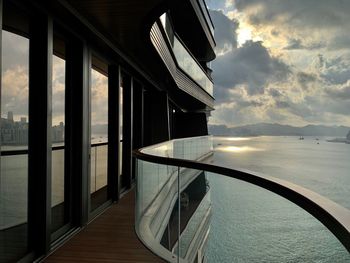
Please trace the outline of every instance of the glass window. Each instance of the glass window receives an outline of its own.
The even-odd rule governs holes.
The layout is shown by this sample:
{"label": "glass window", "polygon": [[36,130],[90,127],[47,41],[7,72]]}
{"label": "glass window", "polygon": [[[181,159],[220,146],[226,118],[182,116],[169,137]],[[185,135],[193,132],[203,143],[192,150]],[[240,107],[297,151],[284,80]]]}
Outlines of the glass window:
{"label": "glass window", "polygon": [[2,69],[1,92],[1,158],[0,189],[0,262],[15,262],[27,253],[27,238],[28,174],[28,124],[29,120],[28,115],[28,85],[29,53],[29,40],[17,34],[2,30]]}
{"label": "glass window", "polygon": [[68,204],[65,199],[65,185],[69,182],[65,182],[65,105],[65,73],[66,65],[64,57],[65,43],[57,39],[54,39],[54,50],[52,72],[52,128],[51,132],[52,144],[52,178],[51,202],[52,212],[51,231],[54,232],[59,229],[67,223],[69,216]]}
{"label": "glass window", "polygon": [[92,211],[107,201],[108,197],[107,185],[108,181],[107,173],[108,157],[108,85],[107,66],[99,60],[93,57],[93,67],[91,71],[91,136],[90,181],[90,192],[91,196],[90,207]]}

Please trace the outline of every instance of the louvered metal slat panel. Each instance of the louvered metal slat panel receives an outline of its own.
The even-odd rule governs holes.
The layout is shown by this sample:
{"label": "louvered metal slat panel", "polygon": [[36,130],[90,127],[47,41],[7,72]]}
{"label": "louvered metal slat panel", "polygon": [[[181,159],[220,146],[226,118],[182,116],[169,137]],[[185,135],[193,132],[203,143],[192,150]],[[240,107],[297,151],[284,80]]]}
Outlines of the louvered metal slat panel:
{"label": "louvered metal slat panel", "polygon": [[195,82],[184,73],[183,73],[181,69],[177,67],[177,65],[171,53],[159,27],[155,22],[151,29],[150,35],[151,41],[167,68],[177,84],[178,88],[207,105],[208,107],[213,108],[214,106],[214,99],[208,94]]}

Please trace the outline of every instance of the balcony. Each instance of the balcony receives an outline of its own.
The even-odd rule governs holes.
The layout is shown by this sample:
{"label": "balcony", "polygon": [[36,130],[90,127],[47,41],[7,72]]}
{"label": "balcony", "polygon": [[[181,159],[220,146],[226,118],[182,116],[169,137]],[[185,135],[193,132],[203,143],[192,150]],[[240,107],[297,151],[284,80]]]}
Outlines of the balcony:
{"label": "balcony", "polygon": [[208,9],[206,5],[205,0],[199,0],[195,1],[191,1],[193,2],[197,2],[199,5],[201,9],[201,11],[205,19],[205,21],[213,37],[214,35],[214,26],[210,16],[209,13]]}
{"label": "balcony", "polygon": [[[48,262],[93,262],[164,262],[144,247],[135,234],[134,225],[135,192],[132,190],[125,194],[118,204],[113,204],[101,215],[82,229],[76,228],[73,233],[80,232],[43,261]],[[0,252],[0,262],[14,262],[13,254],[25,253],[27,245],[28,214],[27,205],[28,186],[26,182],[28,174],[28,150],[26,146],[2,146],[1,159],[1,183],[2,197],[0,205],[1,218],[0,223],[0,239],[5,245]],[[63,165],[65,146],[53,146],[52,151],[52,200],[51,205],[52,221],[51,238],[55,239],[54,231],[62,225],[62,211],[64,207],[65,198],[63,189],[64,185],[64,169]],[[92,197],[101,195],[107,184],[107,143],[97,143],[91,145],[91,170],[90,193]],[[8,191],[9,187],[14,191]]]}
{"label": "balcony", "polygon": [[216,45],[214,37],[214,26],[210,17],[206,4],[204,0],[191,0],[187,1],[181,0],[173,3],[170,9],[174,26],[180,37],[187,43],[189,48],[199,60],[208,62],[215,58],[214,46]]}
{"label": "balcony", "polygon": [[[335,237],[341,242],[335,241],[337,251],[346,256],[346,250],[350,252],[350,211],[328,199],[316,193],[295,184],[279,179],[248,171],[237,170],[221,167],[211,163],[212,157],[211,137],[204,136],[170,141],[142,149],[134,153],[137,160],[136,230],[141,241],[154,253],[169,262],[195,262],[196,258],[200,263],[207,252],[207,246],[211,237],[219,233],[214,233],[210,221],[214,214],[217,218],[222,216],[214,213],[219,211],[223,212],[220,204],[227,201],[227,197],[213,203],[209,197],[219,190],[216,186],[204,194],[188,220],[184,206],[184,193],[190,197],[191,190],[188,186],[200,178],[205,178],[206,189],[210,189],[207,182],[214,182],[219,179],[226,185],[239,184],[238,180],[257,186],[276,194],[276,198],[288,204],[289,209],[296,209],[296,205],[302,208],[301,215],[306,217],[309,222],[314,220],[306,212],[312,215],[316,219],[329,230],[324,229],[324,233],[331,239]],[[226,233],[225,229],[237,222],[222,222],[224,229],[221,234]],[[166,233],[170,234],[170,238],[163,238]],[[226,211],[226,213],[233,213],[236,211]],[[259,228],[255,228],[254,232],[258,232]],[[241,204],[249,208],[248,204]],[[335,236],[330,235],[329,231]]]}
{"label": "balcony", "polygon": [[213,97],[213,83],[211,79],[210,79],[205,71],[201,66],[196,60],[179,38],[175,35],[174,40],[173,51],[176,58],[177,63],[182,70],[188,75],[200,86],[211,96]]}
{"label": "balcony", "polygon": [[207,72],[199,63],[194,56],[174,31],[168,16],[164,14],[160,17],[160,21],[153,24],[150,34],[151,40],[157,52],[160,56],[172,77],[175,81],[179,89],[200,101],[212,109],[214,105],[213,92],[213,83]]}

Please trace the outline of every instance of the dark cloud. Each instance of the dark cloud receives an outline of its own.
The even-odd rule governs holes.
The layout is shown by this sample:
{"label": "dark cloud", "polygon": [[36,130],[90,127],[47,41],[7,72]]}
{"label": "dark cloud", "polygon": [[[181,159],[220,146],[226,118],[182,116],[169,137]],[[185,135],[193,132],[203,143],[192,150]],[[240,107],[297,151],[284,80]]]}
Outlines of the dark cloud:
{"label": "dark cloud", "polygon": [[210,10],[210,13],[215,29],[216,51],[219,52],[231,49],[237,47],[237,35],[236,30],[238,29],[239,25],[238,21],[229,19],[228,17],[224,15],[222,11],[212,10]]}
{"label": "dark cloud", "polygon": [[312,74],[304,72],[298,72],[296,75],[297,81],[301,87],[305,90],[307,90],[309,88],[309,84],[310,84],[316,81],[317,80],[317,76],[314,74]]}
{"label": "dark cloud", "polygon": [[236,105],[240,107],[240,108],[253,107],[260,107],[264,105],[264,103],[260,101],[256,100],[243,100],[241,99],[236,101]]}
{"label": "dark cloud", "polygon": [[289,103],[285,101],[281,101],[277,100],[276,102],[275,100],[275,104],[277,108],[281,108],[282,109],[286,108],[290,108],[290,104]]}
{"label": "dark cloud", "polygon": [[327,42],[328,49],[350,49],[350,39],[349,35],[344,33],[350,31],[350,18],[349,14],[350,8],[350,1],[342,0],[277,0],[231,0],[239,11],[246,14],[250,23],[260,26],[269,25],[276,27],[280,27],[281,31],[287,32],[291,29],[300,36],[307,37],[318,30],[324,30],[325,38],[320,40],[324,43],[316,42],[304,46],[298,39],[291,40],[285,49],[315,49],[325,47]]}
{"label": "dark cloud", "polygon": [[335,27],[339,27],[339,25],[347,25],[350,20],[349,15],[350,5],[350,1],[338,0],[307,0],[309,1],[301,0],[263,0],[265,1],[257,0],[235,0],[235,6],[240,11],[248,11],[253,8],[258,8],[258,11],[248,13],[250,22],[254,24],[272,24],[284,22],[294,26],[305,27],[324,28]]}
{"label": "dark cloud", "polygon": [[230,99],[226,96],[225,92],[219,89],[228,89],[233,88],[237,85],[244,85],[248,94],[250,95],[259,94],[263,94],[266,86],[269,81],[279,81],[287,78],[290,72],[289,67],[279,59],[271,56],[269,52],[262,44],[262,42],[247,41],[243,46],[229,52],[223,56],[219,56],[213,63],[213,77],[219,91],[216,95],[217,100],[221,100]]}
{"label": "dark cloud", "polygon": [[303,101],[296,103],[289,101],[287,102],[279,102],[282,103],[280,106],[283,106],[288,109],[288,111],[294,115],[301,117],[303,119],[309,118],[316,115],[322,114],[325,112],[316,110],[316,108],[311,105],[306,103]]}
{"label": "dark cloud", "polygon": [[350,100],[348,99],[343,99],[339,100],[335,99],[324,99],[324,97],[316,96],[306,96],[304,99],[303,105],[308,105],[308,107],[312,110],[314,114],[310,116],[309,117],[307,113],[305,116],[305,119],[310,119],[311,121],[311,118],[319,117],[318,121],[320,121],[327,122],[327,118],[323,117],[329,113],[346,116],[350,115],[349,114],[350,104]]}
{"label": "dark cloud", "polygon": [[304,46],[302,44],[300,39],[290,39],[288,42],[287,46],[283,48],[287,50],[300,49],[304,49]]}
{"label": "dark cloud", "polygon": [[278,90],[274,88],[270,88],[268,91],[268,94],[275,98],[278,98],[282,96],[283,94]]}
{"label": "dark cloud", "polygon": [[293,102],[287,98],[284,100],[276,100],[275,105],[277,109],[281,109],[287,111],[288,113],[299,117],[305,121],[313,123],[328,123],[335,120],[329,120],[329,114],[348,116],[349,112],[350,104],[350,98],[346,99],[342,96],[342,92],[337,94],[332,94],[335,96],[339,96],[340,100],[331,99],[325,100],[323,96],[314,96],[308,95],[302,100],[298,102]]}
{"label": "dark cloud", "polygon": [[327,82],[331,84],[343,84],[347,82],[350,78],[350,57],[342,56],[334,58],[329,59],[325,59],[322,55],[321,57],[320,68],[321,72],[320,76]]}
{"label": "dark cloud", "polygon": [[[327,88],[326,91],[327,95],[334,99],[346,100],[350,100],[350,82],[348,82],[344,87],[338,88]],[[350,111],[350,107],[348,110],[348,114]]]}
{"label": "dark cloud", "polygon": [[287,46],[286,46],[282,49],[289,50],[295,50],[306,49],[311,50],[316,49],[323,48],[325,45],[319,42],[317,42],[309,44],[303,44],[303,43],[300,39],[292,38],[290,39],[289,40]]}
{"label": "dark cloud", "polygon": [[328,49],[333,50],[345,49],[349,49],[350,47],[350,36],[347,34],[339,34],[333,37],[329,40]]}
{"label": "dark cloud", "polygon": [[280,35],[280,32],[278,30],[275,29],[271,30],[271,33],[270,31],[271,35],[276,36],[276,37]]}

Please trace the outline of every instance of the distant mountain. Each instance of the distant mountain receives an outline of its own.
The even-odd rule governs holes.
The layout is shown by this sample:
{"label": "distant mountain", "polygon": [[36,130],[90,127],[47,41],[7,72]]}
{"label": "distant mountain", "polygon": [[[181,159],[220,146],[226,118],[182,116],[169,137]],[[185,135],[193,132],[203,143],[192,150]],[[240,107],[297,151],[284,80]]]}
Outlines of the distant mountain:
{"label": "distant mountain", "polygon": [[336,126],[314,125],[309,125],[302,127],[298,127],[287,125],[276,124],[266,123],[260,123],[256,124],[234,127],[228,127],[224,125],[209,125],[209,133],[214,135],[223,136],[258,136],[262,135],[269,136],[335,136],[346,137],[347,133],[349,132],[348,136],[350,136],[350,127],[342,126]]}

